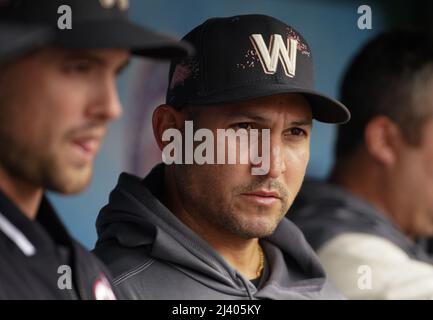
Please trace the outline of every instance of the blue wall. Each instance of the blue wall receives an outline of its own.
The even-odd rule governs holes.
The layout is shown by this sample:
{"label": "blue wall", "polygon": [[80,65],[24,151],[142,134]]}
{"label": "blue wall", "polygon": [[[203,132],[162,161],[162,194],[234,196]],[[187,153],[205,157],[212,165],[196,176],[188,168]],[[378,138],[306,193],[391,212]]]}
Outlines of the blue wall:
{"label": "blue wall", "polygon": [[[180,37],[209,17],[226,16],[241,14],[258,13],[271,15],[284,21],[302,33],[310,45],[315,60],[317,89],[333,97],[337,97],[339,81],[343,71],[352,56],[366,40],[383,30],[385,24],[382,9],[371,4],[373,19],[373,30],[358,30],[357,25],[358,16],[356,8],[365,2],[355,1],[317,1],[253,0],[184,0],[180,1],[170,0],[131,0],[131,17],[137,22],[167,33]],[[107,201],[109,193],[115,184],[120,171],[131,171],[130,158],[131,151],[127,147],[135,133],[129,130],[134,107],[131,102],[136,90],[140,90],[140,86],[150,86],[146,83],[137,83],[138,75],[143,70],[141,62],[135,61],[119,81],[120,94],[124,105],[124,118],[113,125],[96,163],[93,181],[90,187],[79,196],[65,197],[53,194],[50,195],[63,220],[76,238],[89,248],[93,248],[96,238],[94,223],[99,210]],[[328,125],[323,125],[315,122],[313,131],[311,159],[307,175],[321,177],[326,176],[332,164],[332,151],[335,127]],[[149,64],[161,65],[161,62],[146,62],[149,69]],[[149,122],[144,121],[142,126],[148,126]],[[165,63],[162,68],[167,68]]]}

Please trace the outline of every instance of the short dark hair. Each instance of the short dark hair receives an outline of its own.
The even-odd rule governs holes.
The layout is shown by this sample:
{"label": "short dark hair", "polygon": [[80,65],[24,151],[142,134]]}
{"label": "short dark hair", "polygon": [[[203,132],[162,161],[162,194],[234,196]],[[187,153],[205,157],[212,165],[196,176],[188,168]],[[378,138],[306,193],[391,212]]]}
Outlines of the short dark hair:
{"label": "short dark hair", "polygon": [[337,159],[350,155],[364,142],[364,131],[370,120],[379,115],[387,116],[397,124],[408,142],[414,145],[420,143],[420,134],[422,125],[433,110],[426,110],[425,106],[419,106],[414,96],[420,91],[420,85],[425,84],[433,74],[433,38],[431,34],[425,32],[410,30],[396,30],[383,33],[368,43],[354,58],[344,76],[340,90],[341,100],[350,109],[352,116],[351,121],[347,124],[339,126],[336,145],[336,153]]}

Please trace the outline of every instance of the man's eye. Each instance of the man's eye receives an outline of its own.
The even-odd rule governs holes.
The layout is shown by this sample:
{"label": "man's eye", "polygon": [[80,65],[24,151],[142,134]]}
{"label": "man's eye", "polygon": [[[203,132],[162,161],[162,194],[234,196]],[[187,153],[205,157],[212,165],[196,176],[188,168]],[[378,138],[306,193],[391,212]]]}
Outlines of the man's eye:
{"label": "man's eye", "polygon": [[307,135],[306,131],[300,128],[291,128],[289,131],[291,135],[296,136],[305,136]]}
{"label": "man's eye", "polygon": [[236,130],[241,129],[251,130],[252,128],[252,124],[250,123],[238,123],[234,125],[234,129]]}
{"label": "man's eye", "polygon": [[85,73],[89,72],[90,71],[92,67],[91,63],[90,63],[86,61],[76,61],[78,62],[73,62],[69,64],[66,66],[66,70],[70,72]]}

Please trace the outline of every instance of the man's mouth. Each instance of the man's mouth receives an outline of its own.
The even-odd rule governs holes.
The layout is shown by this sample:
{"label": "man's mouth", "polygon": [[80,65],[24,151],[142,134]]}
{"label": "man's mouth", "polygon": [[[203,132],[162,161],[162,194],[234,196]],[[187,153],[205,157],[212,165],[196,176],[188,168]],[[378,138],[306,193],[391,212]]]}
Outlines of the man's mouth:
{"label": "man's mouth", "polygon": [[87,158],[92,160],[97,154],[99,151],[101,145],[102,139],[101,137],[95,136],[84,136],[82,137],[76,138],[72,140],[72,143],[76,149],[80,152],[80,154]]}
{"label": "man's mouth", "polygon": [[281,197],[278,192],[273,191],[261,190],[250,192],[241,194],[242,196],[258,205],[267,206],[272,206],[279,201],[281,201]]}

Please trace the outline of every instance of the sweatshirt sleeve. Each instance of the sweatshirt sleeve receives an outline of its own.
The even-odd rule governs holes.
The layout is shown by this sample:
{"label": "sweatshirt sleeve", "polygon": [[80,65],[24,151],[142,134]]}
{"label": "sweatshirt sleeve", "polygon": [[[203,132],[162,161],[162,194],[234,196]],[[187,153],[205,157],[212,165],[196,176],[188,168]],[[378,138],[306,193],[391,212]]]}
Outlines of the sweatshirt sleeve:
{"label": "sweatshirt sleeve", "polygon": [[319,258],[332,282],[350,299],[433,299],[433,265],[412,259],[402,250],[391,242],[383,238],[373,235],[357,233],[345,233],[334,238],[323,245],[318,251]]}

